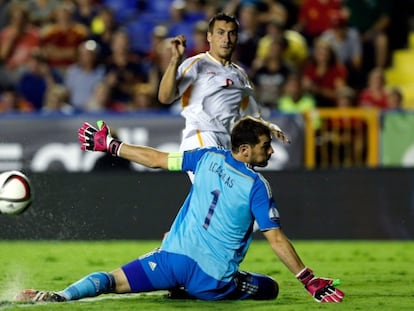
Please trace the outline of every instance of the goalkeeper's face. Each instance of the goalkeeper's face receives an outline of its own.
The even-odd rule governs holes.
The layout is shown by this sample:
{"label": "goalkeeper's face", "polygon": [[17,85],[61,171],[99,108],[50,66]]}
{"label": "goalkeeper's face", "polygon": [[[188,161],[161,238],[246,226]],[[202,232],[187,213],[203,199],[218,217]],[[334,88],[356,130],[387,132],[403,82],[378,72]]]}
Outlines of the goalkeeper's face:
{"label": "goalkeeper's face", "polygon": [[267,166],[269,160],[274,151],[271,145],[271,139],[269,136],[265,135],[261,135],[259,138],[259,143],[255,145],[250,147],[250,157],[249,162],[252,166],[263,167]]}

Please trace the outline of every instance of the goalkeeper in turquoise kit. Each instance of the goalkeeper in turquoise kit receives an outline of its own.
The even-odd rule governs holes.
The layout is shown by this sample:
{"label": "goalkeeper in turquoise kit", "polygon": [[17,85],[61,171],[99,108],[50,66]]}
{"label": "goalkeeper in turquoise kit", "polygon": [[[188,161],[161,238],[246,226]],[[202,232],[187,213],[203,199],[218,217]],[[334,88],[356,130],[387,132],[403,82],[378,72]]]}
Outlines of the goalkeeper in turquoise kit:
{"label": "goalkeeper in turquoise kit", "polygon": [[168,290],[172,293],[178,292],[189,298],[206,300],[243,299],[271,300],[277,297],[279,290],[278,284],[271,276],[245,271],[241,271],[239,267],[247,252],[252,239],[253,225],[255,220],[274,252],[290,271],[294,274],[317,302],[341,302],[344,296],[343,292],[335,287],[333,279],[316,277],[311,269],[305,266],[281,228],[278,209],[273,198],[270,186],[264,177],[253,169],[257,167],[265,167],[274,151],[271,145],[272,136],[279,137],[284,133],[279,129],[261,119],[246,117],[236,123],[231,133],[231,151],[214,147],[197,149],[189,151],[166,153],[150,147],[131,145],[112,138],[108,127],[103,121],[98,122],[98,129],[86,122],[79,130],[79,140],[83,150],[108,152],[115,156],[124,158],[151,168],[159,168],[174,171],[192,171],[195,175],[194,182],[188,195],[165,238],[159,248],[132,261],[111,272],[93,272],[61,291],[42,291],[31,289],[24,290],[15,297],[19,301],[42,302],[62,302],[96,296],[107,293],[135,293],[162,290]]}

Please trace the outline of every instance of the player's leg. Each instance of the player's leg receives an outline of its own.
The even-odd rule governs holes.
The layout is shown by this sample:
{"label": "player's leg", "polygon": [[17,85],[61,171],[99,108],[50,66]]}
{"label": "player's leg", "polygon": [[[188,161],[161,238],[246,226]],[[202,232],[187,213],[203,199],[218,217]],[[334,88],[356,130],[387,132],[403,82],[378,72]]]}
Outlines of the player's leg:
{"label": "player's leg", "polygon": [[[169,259],[170,253],[160,250],[156,250],[128,263],[121,268],[129,285],[129,290],[133,293],[154,291],[157,290],[166,290],[180,286],[176,276],[173,272],[173,267],[182,264],[178,261],[173,261]],[[120,287],[115,289],[118,291],[125,290],[125,288]]]}
{"label": "player's leg", "polygon": [[225,299],[240,300],[248,299],[263,300],[267,300],[276,299],[278,295],[279,290],[278,283],[272,278],[266,275],[254,273],[249,272],[239,271],[235,278],[235,283],[236,285],[234,289]]}
{"label": "player's leg", "polygon": [[[58,302],[82,299],[88,297],[94,297],[102,294],[111,293],[116,293],[143,292],[161,289],[167,289],[178,285],[172,279],[165,275],[165,271],[168,271],[168,266],[161,270],[162,262],[162,256],[158,255],[160,252],[152,252],[117,269],[110,273],[104,272],[95,272],[88,275],[59,292],[41,291],[31,289],[22,291],[15,298],[16,301],[30,302]],[[151,271],[152,282],[148,277],[149,271]],[[153,283],[157,284],[154,287]]]}
{"label": "player's leg", "polygon": [[115,284],[120,281],[115,278],[114,274],[106,272],[95,272],[88,275],[74,283],[70,285],[62,291],[57,292],[67,300],[76,300],[88,297],[94,297],[102,294],[114,292]]}
{"label": "player's leg", "polygon": [[65,300],[75,300],[87,297],[93,297],[101,294],[112,293],[124,294],[122,293],[131,293],[131,288],[127,276],[122,268],[119,268],[109,273],[103,272],[96,272],[91,274],[87,276],[75,283],[71,285],[64,290],[58,293],[67,299]]}
{"label": "player's leg", "polygon": [[[69,300],[76,300],[87,297],[92,297],[108,293],[117,293],[121,294],[135,292],[133,293],[153,291],[152,290],[161,289],[154,287],[147,275],[148,273],[143,266],[148,266],[149,268],[153,265],[158,267],[158,256],[154,256],[156,252],[152,252],[139,259],[134,260],[111,272],[112,273],[99,272],[93,273],[87,276],[58,293],[59,294]],[[166,279],[161,273],[157,273],[154,278],[161,280]],[[161,287],[170,285],[167,281],[161,282],[160,288]],[[160,268],[156,271],[162,271]]]}
{"label": "player's leg", "polygon": [[28,289],[21,292],[15,297],[15,301],[32,302],[61,302],[81,299],[87,297],[93,297],[105,293],[109,293],[114,291],[116,282],[122,284],[121,280],[117,280],[115,275],[105,272],[95,272],[86,276],[59,292],[47,291],[41,291],[32,289]]}
{"label": "player's leg", "polygon": [[131,292],[131,288],[129,282],[125,273],[123,269],[119,268],[111,272],[111,273],[114,277],[115,281],[115,287],[112,291],[119,294],[129,293]]}

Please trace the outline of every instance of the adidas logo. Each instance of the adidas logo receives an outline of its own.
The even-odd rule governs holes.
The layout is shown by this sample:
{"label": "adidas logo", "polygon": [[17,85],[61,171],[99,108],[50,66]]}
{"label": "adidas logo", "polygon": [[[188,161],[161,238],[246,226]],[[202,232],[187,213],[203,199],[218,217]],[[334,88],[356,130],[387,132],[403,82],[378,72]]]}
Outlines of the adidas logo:
{"label": "adidas logo", "polygon": [[154,271],[157,265],[155,262],[150,261],[149,263],[148,263],[151,270]]}

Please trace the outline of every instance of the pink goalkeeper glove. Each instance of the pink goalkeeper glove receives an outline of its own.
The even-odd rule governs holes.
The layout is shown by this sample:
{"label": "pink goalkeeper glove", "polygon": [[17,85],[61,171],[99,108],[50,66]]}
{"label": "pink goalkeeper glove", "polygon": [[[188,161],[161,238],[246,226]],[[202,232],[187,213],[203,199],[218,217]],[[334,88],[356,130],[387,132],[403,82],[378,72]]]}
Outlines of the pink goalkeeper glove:
{"label": "pink goalkeeper glove", "polygon": [[305,268],[296,276],[302,283],[310,294],[312,295],[317,302],[323,302],[321,303],[330,302],[342,302],[343,298],[345,294],[341,291],[335,287],[334,280],[325,278],[321,278],[315,277],[312,270],[308,268]]}
{"label": "pink goalkeeper glove", "polygon": [[108,152],[115,156],[119,156],[119,152],[122,142],[118,140],[113,138],[110,133],[110,130],[106,124],[100,119],[97,123],[99,130],[94,127],[86,122],[82,126],[78,131],[78,139],[81,144],[81,150],[97,151]]}

